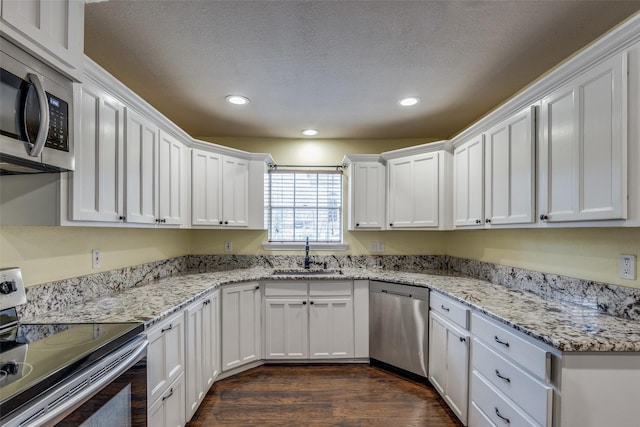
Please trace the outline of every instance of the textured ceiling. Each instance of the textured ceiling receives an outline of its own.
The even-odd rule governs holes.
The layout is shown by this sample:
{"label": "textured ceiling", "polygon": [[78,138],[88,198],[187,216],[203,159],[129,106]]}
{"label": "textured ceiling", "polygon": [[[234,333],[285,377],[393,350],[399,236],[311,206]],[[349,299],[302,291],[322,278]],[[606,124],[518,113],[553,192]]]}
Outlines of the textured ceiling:
{"label": "textured ceiling", "polygon": [[[192,136],[215,136],[299,138],[302,128],[319,128],[318,138],[396,138],[451,137],[570,55],[640,9],[640,1],[195,1],[111,1],[86,4],[85,49],[87,54]],[[224,99],[227,94],[242,94],[252,99],[250,104],[240,107],[227,104]],[[396,101],[408,95],[422,98],[416,107],[400,108]]]}

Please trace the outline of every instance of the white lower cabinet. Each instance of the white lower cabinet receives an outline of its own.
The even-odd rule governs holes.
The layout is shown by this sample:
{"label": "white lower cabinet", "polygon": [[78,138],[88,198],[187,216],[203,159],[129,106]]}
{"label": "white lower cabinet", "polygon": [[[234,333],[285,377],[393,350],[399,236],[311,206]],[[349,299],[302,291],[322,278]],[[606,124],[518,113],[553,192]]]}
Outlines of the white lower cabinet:
{"label": "white lower cabinet", "polygon": [[158,426],[173,426],[184,425],[185,419],[185,396],[184,383],[185,357],[184,315],[181,311],[149,329],[146,333],[149,341],[147,356],[147,371],[148,409],[149,425]]}
{"label": "white lower cabinet", "polygon": [[552,410],[554,393],[550,378],[551,354],[550,350],[529,338],[482,315],[473,313],[471,328],[473,335],[472,369],[470,395],[473,407],[469,422],[470,426],[485,425],[487,418],[495,425],[528,426],[552,426]]}
{"label": "white lower cabinet", "polygon": [[185,310],[186,322],[186,356],[187,360],[186,367],[186,419],[190,420],[194,414],[207,393],[220,373],[220,304],[219,291],[216,290],[193,304]]}
{"label": "white lower cabinet", "polygon": [[439,294],[432,291],[430,301],[429,326],[429,381],[440,394],[463,424],[467,426],[469,356],[470,334],[467,329],[469,309]]}
{"label": "white lower cabinet", "polygon": [[256,281],[222,288],[222,321],[222,370],[226,371],[262,359],[262,331],[261,327],[262,299],[260,286]]}
{"label": "white lower cabinet", "polygon": [[166,393],[149,407],[148,414],[149,426],[158,427],[180,427],[185,425],[185,402],[184,398],[185,390],[185,381],[184,374],[181,374],[171,385]]}
{"label": "white lower cabinet", "polygon": [[319,281],[315,282],[293,281],[291,282],[270,282],[265,285],[265,356],[266,360],[291,359],[330,359],[353,358],[355,353],[353,287],[353,281]]}

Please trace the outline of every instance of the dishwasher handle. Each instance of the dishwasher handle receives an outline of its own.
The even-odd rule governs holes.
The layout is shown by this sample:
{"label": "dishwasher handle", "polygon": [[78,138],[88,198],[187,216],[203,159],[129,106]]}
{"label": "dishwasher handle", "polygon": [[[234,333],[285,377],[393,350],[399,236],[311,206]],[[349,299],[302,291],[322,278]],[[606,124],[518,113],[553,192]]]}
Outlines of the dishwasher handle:
{"label": "dishwasher handle", "polygon": [[404,297],[412,298],[412,294],[410,294],[398,292],[386,290],[381,290],[382,293],[386,293],[386,294]]}

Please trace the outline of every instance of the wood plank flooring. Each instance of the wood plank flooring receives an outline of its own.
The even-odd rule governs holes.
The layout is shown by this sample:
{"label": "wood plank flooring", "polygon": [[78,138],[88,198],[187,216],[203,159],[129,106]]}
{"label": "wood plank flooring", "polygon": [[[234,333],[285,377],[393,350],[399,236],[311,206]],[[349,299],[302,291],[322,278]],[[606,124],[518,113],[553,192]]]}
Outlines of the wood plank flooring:
{"label": "wood plank flooring", "polygon": [[224,426],[395,426],[458,427],[462,425],[431,386],[408,380],[388,371],[367,365],[265,365],[215,383],[187,427]]}

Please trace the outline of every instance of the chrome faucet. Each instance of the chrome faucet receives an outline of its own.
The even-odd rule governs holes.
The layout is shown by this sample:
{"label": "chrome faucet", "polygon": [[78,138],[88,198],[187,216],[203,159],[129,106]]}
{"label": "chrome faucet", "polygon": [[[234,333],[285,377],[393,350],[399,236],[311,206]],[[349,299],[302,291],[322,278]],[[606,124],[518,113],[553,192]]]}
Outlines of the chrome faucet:
{"label": "chrome faucet", "polygon": [[309,255],[309,238],[308,236],[306,237],[305,252],[304,265],[304,269],[309,270],[311,265],[313,264],[322,265],[326,271],[327,267],[327,262],[319,262],[311,260],[310,256]]}

